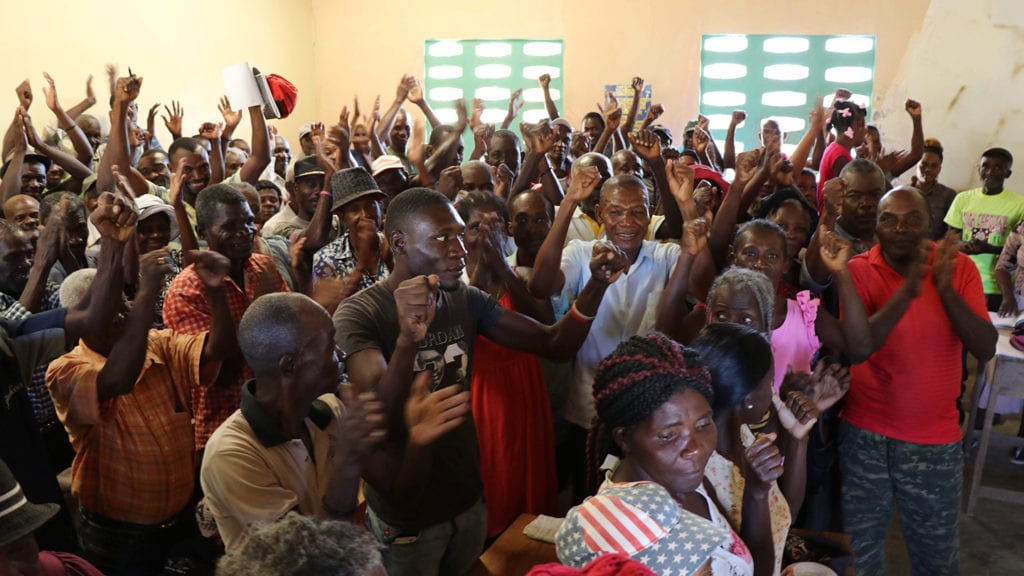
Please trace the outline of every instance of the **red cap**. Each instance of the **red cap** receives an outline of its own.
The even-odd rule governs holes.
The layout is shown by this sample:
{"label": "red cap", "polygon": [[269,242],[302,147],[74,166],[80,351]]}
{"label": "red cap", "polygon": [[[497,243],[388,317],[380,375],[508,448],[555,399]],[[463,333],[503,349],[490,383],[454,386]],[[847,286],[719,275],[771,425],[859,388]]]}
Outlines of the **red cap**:
{"label": "red cap", "polygon": [[692,168],[694,172],[695,182],[701,180],[708,180],[718,187],[721,193],[721,197],[723,197],[729,192],[730,184],[726,182],[720,173],[706,166],[694,164]]}
{"label": "red cap", "polygon": [[265,78],[270,89],[271,94],[279,110],[281,118],[286,118],[294,109],[297,98],[297,90],[293,84],[286,79],[276,74],[267,74]]}

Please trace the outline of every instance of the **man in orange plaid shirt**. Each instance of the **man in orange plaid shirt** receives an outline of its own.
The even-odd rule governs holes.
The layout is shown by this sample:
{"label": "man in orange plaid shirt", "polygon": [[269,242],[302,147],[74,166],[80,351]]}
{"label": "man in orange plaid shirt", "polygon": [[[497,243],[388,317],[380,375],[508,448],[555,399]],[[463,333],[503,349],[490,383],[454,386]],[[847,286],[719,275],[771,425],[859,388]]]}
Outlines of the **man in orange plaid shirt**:
{"label": "man in orange plaid shirt", "polygon": [[[75,349],[51,363],[46,377],[59,417],[67,429],[76,452],[71,489],[80,502],[82,522],[79,530],[84,556],[107,574],[157,573],[170,546],[187,536],[188,505],[192,495],[195,458],[189,401],[190,388],[211,385],[220,369],[220,360],[237,347],[225,286],[230,260],[214,251],[193,253],[193,269],[203,286],[212,311],[211,330],[193,335],[177,334],[169,330],[150,330],[153,307],[173,263],[166,248],[146,254],[140,258],[141,284],[131,312],[125,315],[126,308],[104,329],[84,337]],[[68,307],[86,295],[93,271],[84,269],[69,278],[61,295]],[[79,283],[76,274],[88,277]]]}
{"label": "man in orange plaid shirt", "polygon": [[[287,292],[288,288],[270,257],[253,252],[253,242],[256,230],[254,217],[243,195],[230,185],[218,184],[202,189],[196,200],[197,231],[207,242],[210,250],[225,255],[231,262],[224,285],[231,314],[236,328],[248,306],[260,295],[273,292]],[[227,358],[216,383],[208,386],[193,386],[192,403],[195,427],[195,450],[200,451],[217,427],[240,406],[242,384],[254,376],[237,351]],[[204,286],[194,266],[190,264],[175,278],[167,292],[163,312],[165,326],[179,333],[194,334],[210,329],[212,314]]]}

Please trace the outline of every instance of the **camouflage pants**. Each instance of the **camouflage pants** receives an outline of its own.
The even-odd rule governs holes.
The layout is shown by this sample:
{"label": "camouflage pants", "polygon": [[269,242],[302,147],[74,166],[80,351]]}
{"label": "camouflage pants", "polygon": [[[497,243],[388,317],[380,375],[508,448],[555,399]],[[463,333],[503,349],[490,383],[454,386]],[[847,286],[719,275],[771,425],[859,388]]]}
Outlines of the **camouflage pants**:
{"label": "camouflage pants", "polygon": [[900,522],[908,550],[914,575],[942,576],[959,574],[959,519],[963,478],[961,443],[926,445],[903,442],[856,427],[844,422],[840,431],[840,461],[842,476],[842,510],[844,521],[844,531],[850,535],[855,553],[858,576],[885,574],[885,542],[890,528],[894,502],[900,515]]}

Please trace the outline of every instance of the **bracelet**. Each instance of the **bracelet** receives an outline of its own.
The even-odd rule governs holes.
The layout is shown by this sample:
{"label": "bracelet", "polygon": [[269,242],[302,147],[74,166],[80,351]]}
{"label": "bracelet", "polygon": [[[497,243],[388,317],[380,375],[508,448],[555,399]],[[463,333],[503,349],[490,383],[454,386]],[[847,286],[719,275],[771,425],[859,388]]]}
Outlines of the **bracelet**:
{"label": "bracelet", "polygon": [[570,316],[575,320],[582,323],[589,323],[594,320],[595,316],[588,316],[581,313],[576,306],[574,301],[570,307],[569,312]]}
{"label": "bracelet", "polygon": [[68,132],[74,130],[77,126],[77,124],[72,124],[72,125],[66,128],[61,127],[60,129],[65,132]]}
{"label": "bracelet", "polygon": [[332,192],[327,190],[321,190],[319,193],[320,196],[323,196],[332,197]]}

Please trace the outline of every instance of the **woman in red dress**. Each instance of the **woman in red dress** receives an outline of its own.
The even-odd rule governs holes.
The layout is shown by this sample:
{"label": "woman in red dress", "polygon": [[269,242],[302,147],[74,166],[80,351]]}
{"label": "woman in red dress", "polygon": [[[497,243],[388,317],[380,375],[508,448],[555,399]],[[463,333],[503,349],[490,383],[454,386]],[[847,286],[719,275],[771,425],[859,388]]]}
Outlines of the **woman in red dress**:
{"label": "woman in red dress", "polygon": [[[473,415],[480,449],[481,468],[488,513],[488,538],[495,537],[508,527],[520,513],[553,514],[557,506],[557,482],[555,470],[552,416],[544,377],[537,356],[505,348],[480,335],[475,343],[471,386]],[[543,323],[550,324],[553,318],[550,302],[535,300],[504,256],[508,238],[508,215],[503,201],[489,192],[474,191],[460,200],[456,208],[466,224],[465,241],[467,266],[465,271],[467,283],[489,293],[504,307],[526,314]]]}

